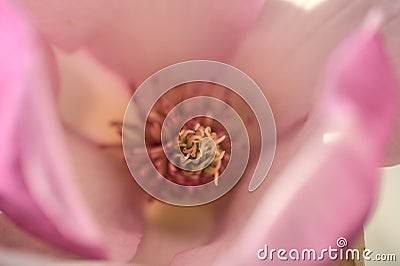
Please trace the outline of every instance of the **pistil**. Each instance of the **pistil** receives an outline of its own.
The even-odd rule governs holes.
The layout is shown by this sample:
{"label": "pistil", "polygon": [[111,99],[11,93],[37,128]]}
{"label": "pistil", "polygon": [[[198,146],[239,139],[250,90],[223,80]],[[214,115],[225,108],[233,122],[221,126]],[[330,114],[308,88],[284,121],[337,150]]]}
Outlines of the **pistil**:
{"label": "pistil", "polygon": [[220,174],[220,170],[222,165],[222,160],[225,155],[225,150],[222,149],[221,143],[226,139],[226,135],[218,135],[215,131],[214,133],[209,125],[205,127],[197,122],[193,129],[182,129],[179,134],[179,145],[181,152],[185,155],[183,163],[198,159],[202,156],[200,148],[200,143],[203,139],[208,138],[212,139],[216,146],[215,156],[213,161],[206,167],[202,171],[198,171],[195,175],[199,178],[202,178],[204,176],[213,176],[215,186],[219,185],[218,184],[218,178]]}

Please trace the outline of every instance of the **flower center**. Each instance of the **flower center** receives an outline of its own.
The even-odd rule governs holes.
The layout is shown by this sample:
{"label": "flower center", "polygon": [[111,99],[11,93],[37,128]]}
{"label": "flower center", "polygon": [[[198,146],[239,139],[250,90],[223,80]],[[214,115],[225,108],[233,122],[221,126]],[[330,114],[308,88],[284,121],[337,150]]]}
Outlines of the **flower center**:
{"label": "flower center", "polygon": [[146,128],[146,144],[149,156],[154,166],[163,177],[177,184],[187,186],[196,186],[205,184],[214,181],[214,185],[218,185],[218,179],[226,167],[229,161],[231,149],[231,145],[229,136],[222,124],[212,118],[204,117],[197,117],[190,120],[182,127],[177,137],[176,142],[166,145],[172,148],[169,152],[173,155],[174,160],[170,161],[167,157],[161,142],[161,126],[164,119],[162,113],[153,112],[148,121]]}
{"label": "flower center", "polygon": [[[218,135],[217,133],[212,131],[210,126],[205,127],[199,124],[201,123],[196,123],[192,129],[182,129],[179,134],[179,139],[178,141],[181,152],[185,155],[184,159],[182,161],[184,167],[190,162],[198,160],[203,156],[207,157],[214,156],[213,161],[207,166],[201,170],[203,175],[209,176],[213,176],[214,181],[215,185],[218,185],[218,179],[220,171],[222,164],[222,159],[224,158],[225,152],[220,144],[226,139],[226,135],[222,134]],[[205,146],[204,144],[202,148],[202,141],[208,138],[215,142],[216,147],[215,151],[209,147]],[[213,150],[214,154],[210,151]]]}

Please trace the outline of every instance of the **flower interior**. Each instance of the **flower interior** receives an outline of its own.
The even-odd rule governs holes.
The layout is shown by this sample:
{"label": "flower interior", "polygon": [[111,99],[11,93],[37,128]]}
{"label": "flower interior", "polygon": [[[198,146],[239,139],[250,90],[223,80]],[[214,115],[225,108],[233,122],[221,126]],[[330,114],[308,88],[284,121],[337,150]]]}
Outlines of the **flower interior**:
{"label": "flower interior", "polygon": [[[214,119],[207,117],[197,117],[188,121],[182,128],[178,136],[177,153],[184,155],[178,161],[179,165],[175,165],[168,160],[163,150],[160,142],[153,141],[161,137],[149,140],[147,148],[151,159],[156,169],[162,176],[175,183],[187,186],[193,186],[202,185],[213,181],[215,185],[218,185],[218,179],[226,167],[230,157],[230,141],[229,136],[224,127]],[[149,128],[159,128],[161,127],[152,125],[155,121],[149,120]],[[212,147],[207,140],[212,140],[215,144],[216,149],[212,149]],[[206,164],[208,158],[213,157],[211,163]],[[198,170],[185,170],[187,169],[200,169]]]}
{"label": "flower interior", "polygon": [[[172,110],[180,103],[192,97],[207,96],[216,98],[233,107],[240,117],[248,130],[250,143],[250,158],[256,156],[259,151],[260,136],[258,125],[251,109],[239,96],[223,86],[202,82],[185,83],[173,88],[159,98],[152,108],[145,123],[145,142],[148,155],[154,167],[162,177],[177,184],[187,186],[197,186],[213,182],[216,187],[223,178],[230,178],[226,175],[221,176],[228,164],[231,157],[231,145],[244,145],[237,138],[234,144],[224,125],[206,114],[212,108],[206,100],[203,105],[197,106],[205,116],[196,116],[187,121],[177,132],[175,140],[163,144],[168,149],[164,152],[161,134],[163,123]],[[139,157],[135,155],[144,151],[136,149],[136,142],[142,140],[132,137],[131,141],[132,147],[127,153],[127,159],[137,163]],[[132,131],[132,136],[141,128],[133,124],[125,124],[125,130]],[[152,174],[146,174],[150,182],[157,186],[163,187]],[[146,162],[143,166],[143,173],[149,173],[149,166]],[[177,160],[169,160],[171,154]],[[165,152],[170,153],[168,157]],[[179,122],[181,117],[177,117]]]}

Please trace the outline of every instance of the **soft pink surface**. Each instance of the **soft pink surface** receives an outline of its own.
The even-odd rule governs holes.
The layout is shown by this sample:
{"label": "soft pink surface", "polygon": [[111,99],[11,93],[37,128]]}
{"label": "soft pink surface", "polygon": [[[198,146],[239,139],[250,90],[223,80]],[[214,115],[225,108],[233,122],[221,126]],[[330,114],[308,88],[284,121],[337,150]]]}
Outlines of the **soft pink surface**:
{"label": "soft pink surface", "polygon": [[[374,1],[365,0],[345,1],[329,1],[309,14],[283,1],[228,1],[176,1],[165,3],[130,1],[42,1],[18,0],[39,30],[43,32],[47,40],[68,51],[84,47],[135,87],[150,74],[169,64],[194,58],[229,61],[250,75],[264,90],[276,115],[279,134],[278,150],[273,168],[263,188],[250,195],[247,190],[248,180],[244,180],[233,194],[218,203],[227,210],[210,245],[177,255],[175,264],[223,264],[227,261],[245,265],[258,262],[256,251],[266,243],[273,247],[298,248],[307,247],[324,248],[335,243],[336,237],[345,236],[352,240],[364,221],[375,195],[376,169],[379,165],[393,112],[394,87],[378,37],[367,30],[356,34],[344,43],[332,58],[317,98],[315,86],[326,59],[339,39],[359,22]],[[0,54],[3,61],[0,74],[0,120],[3,125],[0,129],[0,208],[25,229],[50,242],[86,257],[106,257],[101,239],[109,243],[109,257],[127,261],[133,256],[141,236],[141,216],[144,198],[117,157],[69,132],[67,143],[73,156],[74,170],[72,169],[53,101],[54,78],[46,70],[47,58],[43,47],[32,37],[29,29],[7,10],[0,9],[0,30],[6,32],[0,36]],[[396,27],[399,7],[392,0],[380,2],[389,14],[383,29],[392,59],[398,54]],[[66,108],[66,123],[91,140],[112,142],[87,124],[83,129],[70,109]],[[398,163],[398,132],[400,121],[397,115],[397,131],[393,134],[390,154],[387,163]],[[94,216],[90,217],[84,205],[86,200]],[[87,89],[72,81],[74,88]],[[97,77],[103,71],[94,71]],[[105,232],[101,236],[98,227]],[[84,201],[78,190],[83,192]]]}
{"label": "soft pink surface", "polygon": [[[134,255],[141,236],[141,218],[144,205],[145,195],[137,186],[130,175],[124,162],[122,154],[116,154],[79,136],[70,130],[66,135],[58,116],[56,104],[57,69],[51,53],[37,36],[12,10],[1,3],[0,29],[1,33],[0,50],[2,60],[0,75],[0,120],[2,124],[0,131],[0,182],[0,201],[1,241],[2,245],[29,249],[64,256],[70,256],[52,249],[57,247],[82,257],[99,259],[106,258],[122,261],[129,261]],[[85,77],[96,77],[87,73],[97,73],[95,63],[91,62],[85,68]],[[36,236],[38,240],[13,226],[6,216],[19,227]],[[63,83],[61,98],[64,90],[68,90]],[[84,91],[88,88],[77,86]],[[77,108],[76,103],[70,108]],[[39,241],[44,240],[48,245]]]}
{"label": "soft pink surface", "polygon": [[[174,258],[173,265],[224,265],[232,263],[236,265],[256,265],[266,263],[257,259],[257,251],[267,244],[271,248],[299,249],[314,248],[318,251],[331,246],[336,247],[336,238],[345,237],[350,241],[354,239],[360,231],[375,198],[378,176],[377,169],[384,156],[384,149],[391,129],[395,105],[394,101],[395,91],[394,79],[383,51],[381,41],[374,27],[367,26],[362,30],[354,34],[343,42],[335,51],[325,71],[325,77],[318,91],[320,95],[304,127],[296,134],[288,135],[279,140],[275,163],[267,180],[261,189],[251,194],[247,191],[247,182],[242,182],[232,197],[224,199],[232,204],[215,234],[215,239],[208,245],[179,254]],[[293,261],[281,261],[274,259],[274,264],[293,265]],[[305,261],[303,265],[318,264],[329,264],[330,261],[320,262]]]}
{"label": "soft pink surface", "polygon": [[142,215],[148,195],[139,188],[130,174],[127,167],[121,150],[109,149],[105,149],[87,141],[75,133],[69,132],[67,139],[68,146],[73,158],[73,162],[79,178],[78,183],[84,197],[101,229],[102,234],[105,239],[110,252],[109,258],[116,261],[126,262],[132,259],[142,236]]}
{"label": "soft pink surface", "polygon": [[[312,10],[305,10],[284,0],[254,1],[237,0],[233,1],[190,1],[176,0],[163,3],[152,1],[101,1],[86,0],[77,2],[69,1],[51,1],[17,0],[41,32],[43,32],[48,40],[69,51],[82,47],[86,47],[105,63],[123,76],[133,87],[137,87],[149,75],[170,64],[191,59],[209,59],[226,61],[236,66],[251,76],[264,90],[272,106],[280,133],[290,130],[292,126],[304,120],[313,104],[316,84],[327,57],[340,39],[358,25],[372,7],[378,7],[385,11],[385,20],[382,29],[386,46],[396,69],[396,77],[400,77],[400,51],[398,29],[400,25],[400,6],[397,1],[387,0],[345,0],[323,1]],[[397,109],[396,129],[392,135],[385,165],[400,163],[400,108]]]}
{"label": "soft pink surface", "polygon": [[79,193],[73,179],[74,173],[70,166],[70,161],[63,138],[63,133],[56,112],[54,101],[56,81],[54,74],[54,63],[50,53],[40,40],[20,18],[17,14],[2,1],[0,5],[0,57],[2,61],[0,72],[0,120],[2,124],[0,131],[0,209],[12,220],[22,228],[57,246],[84,256],[95,258],[106,258],[103,240]]}
{"label": "soft pink surface", "polygon": [[[384,19],[381,29],[384,48],[388,51],[389,59],[393,63],[398,85],[400,80],[400,36],[399,32],[400,24],[400,5],[398,1],[386,0],[334,0],[322,1],[318,6],[311,10],[304,10],[292,4],[288,1],[278,0],[271,0],[266,2],[257,22],[249,31],[245,38],[241,41],[230,63],[247,73],[260,85],[271,105],[276,121],[279,135],[289,131],[292,127],[305,120],[314,104],[317,84],[322,73],[327,59],[336,45],[349,33],[355,30],[364,19],[369,10],[376,7],[384,11]],[[396,129],[392,134],[385,165],[400,163],[400,97],[398,92],[396,100],[397,102]]]}
{"label": "soft pink surface", "polygon": [[40,1],[22,0],[19,1],[38,27],[44,32],[48,39],[68,50],[72,50],[84,45],[105,62],[116,69],[133,84],[138,85],[151,74],[168,65],[182,61],[193,59],[208,59],[221,60],[230,54],[249,27],[254,23],[265,1],[229,0],[215,1],[211,0],[199,1],[193,0],[153,1],[138,1],[124,0],[116,2],[105,0],[86,0],[77,2],[65,1]]}

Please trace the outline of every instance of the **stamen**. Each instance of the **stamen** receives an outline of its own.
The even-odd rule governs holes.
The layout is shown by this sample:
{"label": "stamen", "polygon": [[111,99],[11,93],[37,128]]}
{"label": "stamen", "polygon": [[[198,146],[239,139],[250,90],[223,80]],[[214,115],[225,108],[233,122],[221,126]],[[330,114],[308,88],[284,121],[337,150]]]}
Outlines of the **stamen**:
{"label": "stamen", "polygon": [[226,135],[221,136],[223,137],[218,138],[215,142],[216,144],[220,144],[221,142],[225,140],[226,136]]}
{"label": "stamen", "polygon": [[[200,118],[190,122],[185,125],[178,135],[178,148],[182,154],[176,153],[172,155],[179,165],[174,165],[168,160],[161,145],[161,126],[165,116],[164,111],[156,110],[149,115],[146,127],[146,134],[147,152],[155,167],[162,176],[171,181],[178,184],[188,186],[195,186],[205,184],[212,181],[218,187],[218,179],[225,168],[227,161],[229,161],[230,143],[225,141],[228,137],[220,125],[213,120]],[[206,138],[213,140],[215,144],[215,149],[207,145],[208,141],[201,143]],[[211,162],[207,160],[208,156],[214,156]],[[186,169],[193,169],[193,168],[202,170],[191,171]],[[130,152],[145,152],[133,150]],[[225,149],[229,149],[226,154]],[[217,130],[214,133],[213,129]]]}
{"label": "stamen", "polygon": [[189,159],[195,160],[200,158],[202,156],[199,143],[206,138],[210,138],[214,141],[217,146],[216,153],[214,159],[209,166],[208,166],[201,171],[198,171],[190,173],[187,171],[182,170],[182,176],[187,177],[191,179],[196,178],[200,179],[205,176],[213,177],[215,186],[217,186],[223,159],[226,151],[222,149],[221,143],[226,139],[227,135],[218,136],[217,132],[213,132],[210,126],[204,127],[200,123],[196,123],[193,129],[182,129],[179,135],[179,139],[178,143],[182,153],[184,154],[184,158],[181,159],[181,162],[185,165],[189,163]]}

